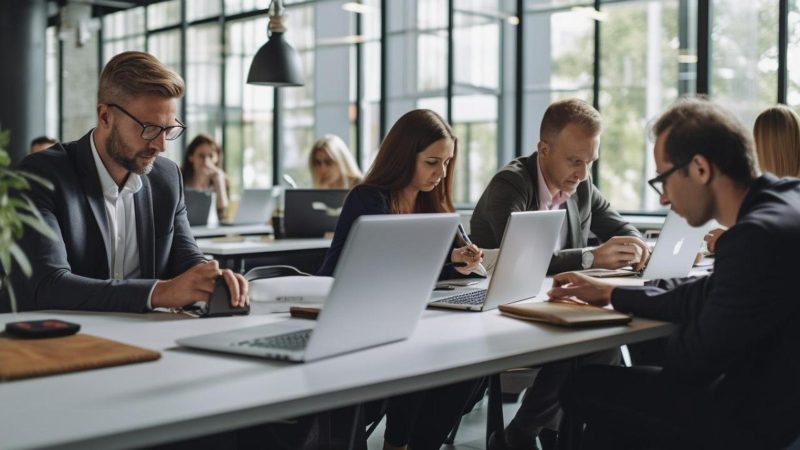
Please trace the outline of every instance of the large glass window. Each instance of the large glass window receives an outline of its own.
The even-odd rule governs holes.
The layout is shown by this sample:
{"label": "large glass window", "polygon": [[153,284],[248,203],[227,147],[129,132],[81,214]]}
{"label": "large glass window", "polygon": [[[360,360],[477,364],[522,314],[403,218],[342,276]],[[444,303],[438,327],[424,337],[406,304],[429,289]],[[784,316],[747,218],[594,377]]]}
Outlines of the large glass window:
{"label": "large glass window", "polygon": [[[181,76],[186,76],[182,72],[182,62],[183,56],[180,30],[176,29],[148,35],[148,48],[149,52],[159,59],[165,65],[173,70]],[[167,141],[166,147],[165,156],[180,164],[183,153],[182,147],[186,144],[186,132],[180,139],[173,141]],[[185,116],[182,107],[182,101],[177,101],[177,117],[185,123]]]}
{"label": "large glass window", "polygon": [[256,18],[226,23],[225,92],[225,138],[223,143],[225,158],[224,163],[226,172],[231,182],[234,196],[244,188],[267,187],[272,185],[273,88],[246,84],[246,80],[253,56],[266,40],[268,18],[265,16]]}
{"label": "large glass window", "polygon": [[690,60],[685,57],[694,53],[694,49],[681,48],[680,26],[695,28],[694,21],[688,19],[688,11],[683,11],[684,17],[680,15],[679,0],[654,1],[653,0],[603,4],[601,20],[600,110],[604,123],[599,164],[599,188],[616,209],[627,211],[660,209],[658,200],[645,181],[655,175],[651,143],[648,137],[649,121],[654,118],[679,96],[679,84],[681,65]]}
{"label": "large glass window", "polygon": [[204,19],[209,17],[218,16],[221,12],[221,0],[191,0],[186,2],[185,6],[186,8],[186,19],[190,22],[196,20]]}
{"label": "large glass window", "polygon": [[363,41],[362,48],[362,65],[361,69],[362,85],[362,102],[361,106],[362,122],[362,128],[360,137],[362,149],[360,165],[363,171],[367,171],[379,149],[381,137],[380,132],[381,69],[381,41],[380,0],[365,0],[361,9],[362,37]]}
{"label": "large glass window", "polygon": [[104,16],[103,21],[103,47],[104,63],[108,62],[113,56],[124,51],[139,50],[143,50],[145,42],[145,27],[144,23],[145,15],[145,8],[135,8]]}
{"label": "large glass window", "polygon": [[711,94],[713,98],[736,113],[746,126],[751,127],[761,110],[777,102],[777,80],[778,58],[777,36],[778,24],[778,2],[771,0],[755,0],[744,2],[733,0],[714,0],[712,4],[711,59]]}
{"label": "large glass window", "polygon": [[221,30],[218,24],[214,23],[206,25],[190,27],[187,31],[187,42],[186,107],[187,143],[198,133],[208,134],[218,142],[222,140],[221,80],[222,74],[222,67]]}
{"label": "large glass window", "polygon": [[[182,19],[181,10],[181,0],[170,0],[151,4],[147,8],[147,25],[149,30],[153,30],[178,24],[180,24]],[[190,0],[193,2],[198,0]]]}

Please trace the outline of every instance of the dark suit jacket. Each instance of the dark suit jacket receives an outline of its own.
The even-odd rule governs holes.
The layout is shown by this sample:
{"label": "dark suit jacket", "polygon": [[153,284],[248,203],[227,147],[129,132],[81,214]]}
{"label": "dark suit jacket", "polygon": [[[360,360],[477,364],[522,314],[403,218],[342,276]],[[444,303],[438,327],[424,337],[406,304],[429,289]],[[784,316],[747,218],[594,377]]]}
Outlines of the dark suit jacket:
{"label": "dark suit jacket", "polygon": [[[471,219],[471,240],[480,248],[499,248],[511,212],[526,211],[535,211],[539,210],[538,185],[538,152],[534,152],[531,156],[516,158],[494,176],[478,201]],[[603,241],[615,236],[632,236],[641,237],[640,233],[617,213],[588,178],[578,186],[577,190],[566,202],[568,233],[565,249],[554,253],[547,272],[554,273],[582,269],[582,249],[588,245],[588,238],[591,231]]]}
{"label": "dark suit jacket", "polygon": [[30,155],[23,160],[19,168],[50,180],[55,188],[51,191],[35,184],[26,194],[32,199],[46,221],[58,236],[58,240],[50,240],[27,228],[20,245],[31,260],[33,271],[32,279],[26,279],[18,268],[12,271],[12,280],[21,310],[49,309],[142,312],[146,311],[147,299],[155,280],[174,277],[202,261],[203,257],[191,235],[184,204],[181,174],[176,164],[163,157],[156,158],[152,171],[142,178],[143,186],[134,196],[137,238],[139,249],[141,279],[116,280],[110,279],[104,238],[108,225],[101,186],[91,148],[89,132],[78,141],[64,144],[64,151],[51,149]]}
{"label": "dark suit jacket", "polygon": [[[357,218],[363,215],[391,214],[389,203],[389,192],[371,186],[359,185],[352,189],[344,203],[337,224],[333,240],[322,265],[316,275],[332,276],[353,224]],[[464,278],[465,276],[456,271],[451,263],[443,261],[443,268],[440,274],[439,279],[447,279]]]}
{"label": "dark suit jacket", "polygon": [[689,383],[708,385],[716,380],[715,397],[763,436],[766,448],[785,446],[800,432],[800,329],[797,322],[800,315],[800,302],[798,290],[798,256],[800,252],[800,180],[792,178],[778,179],[769,173],[758,179],[747,195],[740,209],[736,224],[720,237],[716,247],[715,267],[712,274],[668,291],[654,287],[640,288],[618,288],[613,291],[612,300],[615,309],[644,317],[676,322],[681,326],[667,341],[664,373]]}

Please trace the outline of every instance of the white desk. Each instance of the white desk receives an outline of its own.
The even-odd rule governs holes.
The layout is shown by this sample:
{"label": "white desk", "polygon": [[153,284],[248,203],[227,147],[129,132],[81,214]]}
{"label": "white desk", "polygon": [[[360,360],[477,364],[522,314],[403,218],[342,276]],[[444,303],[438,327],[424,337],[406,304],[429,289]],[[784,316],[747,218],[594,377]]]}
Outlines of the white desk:
{"label": "white desk", "polygon": [[201,252],[211,256],[220,261],[222,266],[241,272],[245,270],[245,259],[262,256],[273,256],[271,264],[284,264],[295,265],[302,269],[315,271],[322,259],[316,264],[312,264],[313,269],[305,267],[292,260],[284,260],[281,256],[291,253],[298,254],[305,253],[324,253],[330,247],[331,239],[323,238],[289,239],[274,239],[267,237],[248,236],[248,237],[200,239],[196,241]]}
{"label": "white desk", "polygon": [[191,226],[191,234],[197,239],[221,236],[242,235],[257,235],[272,234],[273,230],[272,226],[265,224],[251,224],[249,225],[235,225],[225,226],[223,225],[210,227],[208,226]]}
{"label": "white desk", "polygon": [[509,368],[542,363],[664,336],[673,330],[673,325],[647,320],[635,320],[628,326],[598,328],[574,331],[502,317],[497,310],[481,313],[428,310],[410,339],[312,363],[296,364],[178,349],[173,342],[180,337],[264,323],[285,318],[281,315],[207,319],[194,319],[164,314],[144,315],[40,312],[0,316],[0,323],[14,320],[56,317],[80,323],[84,332],[161,351],[163,356],[159,361],[0,384],[0,446],[8,449],[43,447],[100,448],[142,446],[213,433],[468,379],[497,372]]}

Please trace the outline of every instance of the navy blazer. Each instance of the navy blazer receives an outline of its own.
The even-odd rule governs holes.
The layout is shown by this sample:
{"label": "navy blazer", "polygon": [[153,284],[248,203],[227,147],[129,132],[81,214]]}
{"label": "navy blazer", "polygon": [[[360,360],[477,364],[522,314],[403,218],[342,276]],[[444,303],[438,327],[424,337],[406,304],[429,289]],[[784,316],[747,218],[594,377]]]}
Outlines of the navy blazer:
{"label": "navy blazer", "polygon": [[175,277],[204,260],[191,233],[184,203],[182,178],[178,166],[166,157],[156,157],[151,173],[142,177],[143,186],[134,196],[137,238],[139,249],[141,279],[111,280],[106,248],[108,224],[102,191],[90,143],[91,132],[77,141],[64,144],[63,151],[57,147],[27,156],[18,168],[50,180],[55,187],[52,191],[35,184],[25,194],[30,197],[59,239],[51,241],[27,227],[20,245],[32,263],[33,276],[27,280],[17,267],[11,272],[12,283],[19,302],[20,310],[48,309],[142,312],[147,310],[147,300],[155,280]]}
{"label": "navy blazer", "polygon": [[762,434],[766,448],[786,446],[800,433],[800,329],[797,322],[800,312],[797,275],[800,252],[800,180],[793,178],[778,179],[769,173],[756,180],[741,205],[736,224],[720,237],[716,247],[715,267],[712,274],[668,291],[653,287],[615,289],[611,297],[614,308],[637,316],[676,322],[681,326],[667,341],[664,374],[692,384],[708,385],[715,383],[715,399],[727,407],[745,423]]}
{"label": "navy blazer", "polygon": [[[372,186],[360,185],[353,188],[346,198],[338,220],[333,240],[322,265],[316,275],[332,276],[344,246],[353,224],[357,218],[364,215],[391,214],[389,203],[389,192]],[[443,267],[439,279],[447,279],[464,278],[465,276],[456,271],[452,264],[443,261]],[[449,254],[446,259],[449,260]]]}

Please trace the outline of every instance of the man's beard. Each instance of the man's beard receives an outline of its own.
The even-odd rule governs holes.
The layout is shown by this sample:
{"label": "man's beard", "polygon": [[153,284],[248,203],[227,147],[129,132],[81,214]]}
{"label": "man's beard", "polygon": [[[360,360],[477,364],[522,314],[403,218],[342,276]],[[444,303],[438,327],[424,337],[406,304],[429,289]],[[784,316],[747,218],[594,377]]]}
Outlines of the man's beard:
{"label": "man's beard", "polygon": [[117,163],[129,171],[141,175],[147,175],[152,170],[155,159],[146,164],[137,164],[137,158],[141,156],[143,157],[156,156],[158,152],[146,148],[134,153],[133,156],[127,156],[132,153],[126,145],[119,140],[119,135],[116,129],[112,129],[110,134],[106,140],[106,150],[109,156]]}

